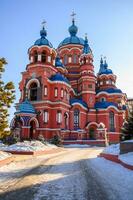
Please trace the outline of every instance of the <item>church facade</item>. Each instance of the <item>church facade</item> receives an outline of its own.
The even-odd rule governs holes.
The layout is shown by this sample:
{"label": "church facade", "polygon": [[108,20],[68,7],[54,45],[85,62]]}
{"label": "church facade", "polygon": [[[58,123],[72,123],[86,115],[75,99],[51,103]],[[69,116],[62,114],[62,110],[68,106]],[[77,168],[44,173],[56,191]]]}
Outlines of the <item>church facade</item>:
{"label": "church facade", "polygon": [[15,116],[11,123],[11,128],[23,139],[36,139],[41,135],[47,140],[51,139],[56,134],[60,135],[64,142],[79,141],[86,143],[90,141],[104,141],[106,132],[109,142],[118,142],[120,137],[121,128],[127,111],[125,106],[126,96],[121,90],[116,87],[116,76],[111,69],[109,69],[106,61],[101,58],[100,63],[99,72],[95,76],[92,51],[88,43],[87,35],[84,39],[77,36],[78,29],[75,24],[75,20],[73,18],[72,24],[69,28],[69,37],[65,38],[59,45],[57,49],[54,48],[47,38],[47,32],[44,26],[40,32],[40,39],[36,40],[33,46],[30,47],[28,51],[29,59],[29,63],[26,67],[26,70],[22,74],[22,79],[20,82],[19,87],[21,94],[20,100],[16,107]]}

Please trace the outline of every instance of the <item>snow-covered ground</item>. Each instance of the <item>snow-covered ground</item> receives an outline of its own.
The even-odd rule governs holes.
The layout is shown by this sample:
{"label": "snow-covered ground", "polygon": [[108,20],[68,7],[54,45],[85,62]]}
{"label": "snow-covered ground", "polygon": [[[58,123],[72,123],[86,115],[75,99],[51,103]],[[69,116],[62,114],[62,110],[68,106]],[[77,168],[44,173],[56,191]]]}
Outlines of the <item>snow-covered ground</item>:
{"label": "snow-covered ground", "polygon": [[1,151],[0,152],[0,161],[5,159],[11,157],[11,154]]}
{"label": "snow-covered ground", "polygon": [[107,160],[103,158],[93,158],[95,159],[88,160],[88,166],[89,168],[91,164],[91,166],[96,175],[100,180],[103,185],[103,187],[108,193],[111,200],[117,199],[122,200],[133,200],[133,171],[127,169],[120,165],[113,162]]}
{"label": "snow-covered ground", "polygon": [[129,152],[129,153],[119,155],[119,159],[123,162],[125,163],[133,166],[133,152]]}
{"label": "snow-covered ground", "polygon": [[0,150],[7,151],[37,151],[53,148],[57,148],[56,146],[48,143],[45,144],[39,141],[35,140],[31,141],[29,141],[19,142],[15,144],[11,145],[7,146],[9,145],[5,145],[2,143],[0,143]]}
{"label": "snow-covered ground", "polygon": [[120,144],[115,144],[111,145],[107,147],[103,150],[103,153],[106,153],[115,155],[119,155],[120,151]]}

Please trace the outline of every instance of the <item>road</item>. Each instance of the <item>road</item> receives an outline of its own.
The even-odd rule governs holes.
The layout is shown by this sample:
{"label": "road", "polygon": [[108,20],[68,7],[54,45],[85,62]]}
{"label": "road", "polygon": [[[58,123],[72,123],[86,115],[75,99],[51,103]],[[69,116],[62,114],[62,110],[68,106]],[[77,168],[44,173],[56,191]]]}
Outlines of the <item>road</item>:
{"label": "road", "polygon": [[104,200],[109,200],[111,199],[108,194],[101,182],[101,179],[96,175],[95,171],[89,162],[89,161],[97,156],[103,149],[97,147],[95,148],[67,148],[61,152],[50,155],[37,157],[31,159],[24,162],[13,163],[6,167],[4,171],[0,170],[0,200]]}

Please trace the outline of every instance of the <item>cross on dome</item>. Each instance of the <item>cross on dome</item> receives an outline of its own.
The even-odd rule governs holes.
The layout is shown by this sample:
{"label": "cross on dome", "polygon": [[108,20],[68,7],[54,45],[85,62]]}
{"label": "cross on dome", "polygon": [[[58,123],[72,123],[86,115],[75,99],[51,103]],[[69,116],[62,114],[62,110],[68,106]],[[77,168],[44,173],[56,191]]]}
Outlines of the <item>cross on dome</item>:
{"label": "cross on dome", "polygon": [[45,26],[47,22],[44,20],[42,22],[42,28],[45,28]]}
{"label": "cross on dome", "polygon": [[75,18],[76,14],[73,10],[71,16],[72,17],[72,21],[75,21]]}

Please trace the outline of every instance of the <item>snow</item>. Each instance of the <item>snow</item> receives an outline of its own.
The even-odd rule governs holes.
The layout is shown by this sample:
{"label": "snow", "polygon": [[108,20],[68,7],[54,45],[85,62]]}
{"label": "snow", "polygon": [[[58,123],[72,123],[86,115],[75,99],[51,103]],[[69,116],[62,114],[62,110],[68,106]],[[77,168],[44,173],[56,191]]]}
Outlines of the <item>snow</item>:
{"label": "snow", "polygon": [[107,160],[103,158],[95,158],[93,159],[88,159],[88,167],[91,166],[94,171],[98,177],[102,184],[104,189],[105,190],[107,191],[110,198],[108,199],[114,200],[112,199],[129,200],[133,200],[133,171],[127,169],[120,165]]}
{"label": "snow", "polygon": [[40,141],[34,140],[33,141],[29,141],[19,142],[15,144],[8,146],[9,145],[5,145],[1,143],[0,144],[0,150],[7,151],[41,151],[47,149],[54,148],[58,148],[54,145],[52,145],[47,143],[45,144]]}
{"label": "snow", "polygon": [[121,143],[133,143],[133,140],[126,140]]}
{"label": "snow", "polygon": [[103,153],[111,154],[115,155],[119,155],[120,151],[120,144],[113,144],[109,146],[104,149]]}
{"label": "snow", "polygon": [[0,161],[5,159],[12,156],[11,155],[11,154],[4,152],[0,151]]}
{"label": "snow", "polygon": [[121,161],[125,163],[133,166],[133,152],[128,152],[130,153],[123,154],[119,156],[119,158]]}

